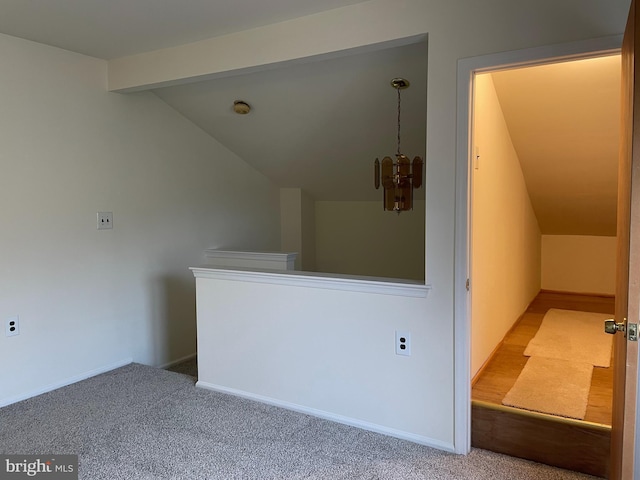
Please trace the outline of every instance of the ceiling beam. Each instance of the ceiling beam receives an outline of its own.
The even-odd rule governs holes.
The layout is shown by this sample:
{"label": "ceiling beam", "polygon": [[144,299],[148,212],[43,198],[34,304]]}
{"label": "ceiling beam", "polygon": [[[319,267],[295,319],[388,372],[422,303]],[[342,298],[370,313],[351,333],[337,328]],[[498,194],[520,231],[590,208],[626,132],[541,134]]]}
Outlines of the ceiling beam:
{"label": "ceiling beam", "polygon": [[371,1],[328,11],[258,28],[204,40],[180,46],[114,59],[108,62],[108,90],[124,93],[218,78],[272,68],[283,64],[346,55],[415,43],[426,40],[424,23],[417,14],[409,9],[397,9],[390,1]]}

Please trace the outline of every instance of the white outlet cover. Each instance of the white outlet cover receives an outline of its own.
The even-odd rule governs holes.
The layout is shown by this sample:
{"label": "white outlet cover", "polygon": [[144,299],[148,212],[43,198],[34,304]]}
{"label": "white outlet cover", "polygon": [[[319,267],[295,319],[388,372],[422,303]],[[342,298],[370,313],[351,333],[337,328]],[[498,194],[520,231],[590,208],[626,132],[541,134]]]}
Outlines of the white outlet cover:
{"label": "white outlet cover", "polygon": [[398,355],[407,356],[411,356],[411,333],[408,331],[401,331],[399,330],[395,332],[395,353]]}
{"label": "white outlet cover", "polygon": [[97,230],[112,229],[113,227],[113,212],[97,212]]}
{"label": "white outlet cover", "polygon": [[19,330],[19,316],[13,316],[7,318],[5,322],[5,332],[7,337],[19,335],[20,331]]}

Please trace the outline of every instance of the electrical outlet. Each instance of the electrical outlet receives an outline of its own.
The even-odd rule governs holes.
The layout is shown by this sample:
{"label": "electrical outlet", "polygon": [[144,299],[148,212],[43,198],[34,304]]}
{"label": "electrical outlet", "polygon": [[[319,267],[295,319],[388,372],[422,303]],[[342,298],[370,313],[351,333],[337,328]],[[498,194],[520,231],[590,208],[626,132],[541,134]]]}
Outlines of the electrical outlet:
{"label": "electrical outlet", "polygon": [[5,332],[7,337],[19,335],[19,318],[18,315],[7,318],[5,324]]}
{"label": "electrical outlet", "polygon": [[97,212],[97,230],[109,229],[113,229],[113,212]]}
{"label": "electrical outlet", "polygon": [[410,356],[411,354],[411,333],[407,331],[395,331],[395,349],[397,355]]}

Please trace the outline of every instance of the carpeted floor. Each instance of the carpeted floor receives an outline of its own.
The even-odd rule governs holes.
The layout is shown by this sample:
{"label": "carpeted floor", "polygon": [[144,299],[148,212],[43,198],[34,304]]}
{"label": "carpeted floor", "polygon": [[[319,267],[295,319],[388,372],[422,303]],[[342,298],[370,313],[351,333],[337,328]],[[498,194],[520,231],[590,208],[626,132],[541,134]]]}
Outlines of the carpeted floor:
{"label": "carpeted floor", "polygon": [[189,375],[197,379],[198,374],[197,363],[197,356],[190,359],[173,365],[166,370]]}
{"label": "carpeted floor", "polygon": [[132,364],[43,395],[0,409],[0,452],[7,454],[78,454],[80,478],[89,480],[236,479],[393,479],[510,480],[519,479],[570,480],[587,479],[591,477],[481,450],[473,450],[469,456],[454,455],[408,442],[223,394],[195,388],[193,376]]}

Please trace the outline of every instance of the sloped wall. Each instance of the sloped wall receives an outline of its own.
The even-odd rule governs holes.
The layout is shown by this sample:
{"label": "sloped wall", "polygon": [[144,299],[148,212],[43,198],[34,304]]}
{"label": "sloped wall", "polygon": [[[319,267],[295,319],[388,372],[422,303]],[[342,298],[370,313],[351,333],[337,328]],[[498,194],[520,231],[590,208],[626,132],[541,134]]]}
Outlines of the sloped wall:
{"label": "sloped wall", "polygon": [[476,75],[475,86],[474,127],[474,146],[479,156],[472,171],[472,253],[471,257],[472,339],[472,376],[476,373],[540,289],[541,275],[541,234],[528,194],[519,161],[508,131],[490,74]]}

